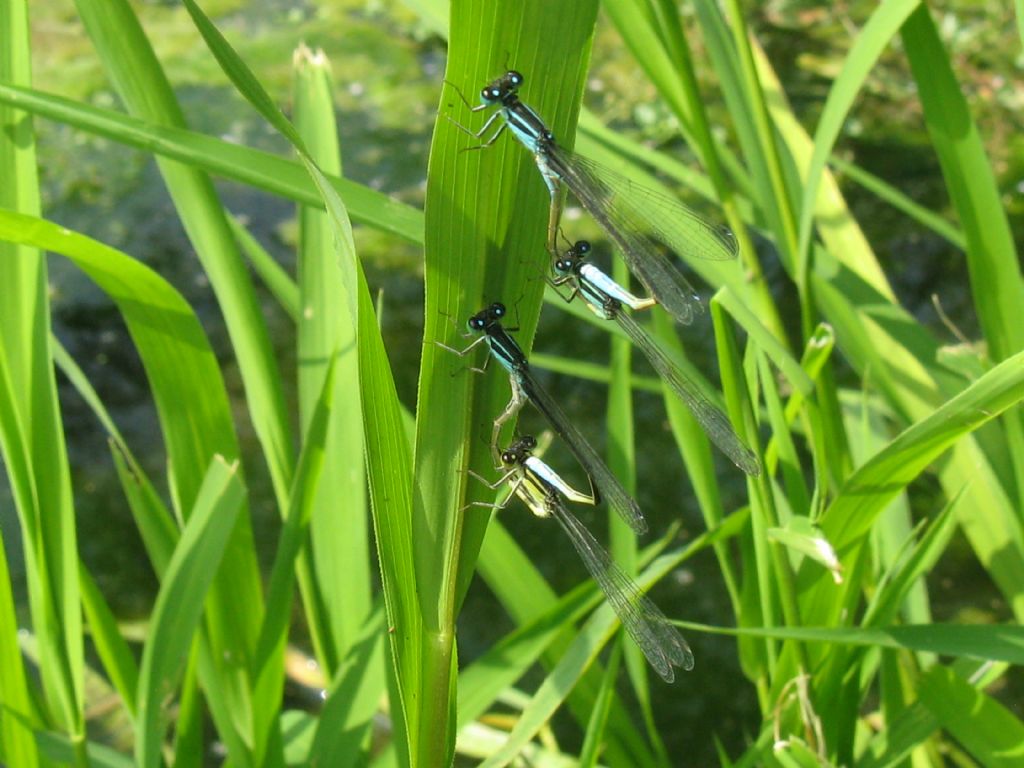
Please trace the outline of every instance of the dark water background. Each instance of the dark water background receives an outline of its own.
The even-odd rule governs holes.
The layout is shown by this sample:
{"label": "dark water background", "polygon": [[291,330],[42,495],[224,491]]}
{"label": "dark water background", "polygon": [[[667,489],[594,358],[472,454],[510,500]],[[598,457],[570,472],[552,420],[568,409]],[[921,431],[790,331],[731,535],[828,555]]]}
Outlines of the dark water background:
{"label": "dark water background", "polygon": [[[280,103],[287,103],[291,52],[300,41],[325,48],[334,66],[338,117],[347,176],[422,206],[427,155],[445,57],[445,45],[400,7],[382,3],[261,0],[217,20]],[[265,564],[275,546],[278,515],[242,401],[241,387],[215,301],[176,216],[151,158],[54,124],[38,122],[46,216],[142,259],[176,286],[197,312],[217,350],[239,415],[256,532]],[[74,390],[62,380],[60,394],[69,444],[82,555],[119,617],[144,619],[158,587],[144,557],[126,558],[124,552],[142,552],[111,463],[104,434]],[[139,361],[116,311],[100,291],[63,259],[50,260],[55,332],[85,371],[152,477],[164,474],[159,429]],[[1010,25],[977,11],[972,3],[951,3],[957,15],[943,25],[1010,208],[1020,224],[1024,162],[1020,78],[1019,42]],[[902,55],[890,50],[860,98],[840,144],[844,155],[934,210],[949,211],[942,175],[928,141]],[[674,754],[685,750],[696,766],[715,762],[709,730],[735,755],[756,731],[759,717],[753,690],[740,673],[732,641],[690,635],[698,666],[670,688],[656,683],[658,720]],[[904,306],[942,338],[956,343],[936,315],[930,296],[937,293],[947,314],[971,338],[978,336],[962,254],[849,183],[843,189]],[[285,152],[285,145],[222,80],[179,9],[152,6],[145,14],[192,128],[257,147]],[[760,9],[759,36],[805,126],[814,126],[829,84],[850,44],[849,28],[820,10],[771,2]],[[371,288],[384,291],[383,329],[402,402],[414,406],[422,323],[422,255],[418,247],[357,227],[357,242]],[[609,25],[601,21],[586,104],[617,129],[661,143],[672,142],[673,124]],[[656,528],[680,518],[691,535],[703,528],[658,397],[640,392],[635,397],[640,505],[652,511]],[[111,106],[116,103],[75,26],[72,12],[51,9],[35,22],[47,56],[36,65],[38,87]],[[1007,609],[961,539],[929,580],[937,620],[1008,617]],[[731,610],[712,555],[706,553],[654,593],[667,615],[713,624],[732,624]],[[294,274],[294,205],[233,183],[216,183],[228,209],[245,217],[257,238]],[[514,506],[502,518],[556,589],[568,589],[586,576],[582,566],[547,544],[554,533]],[[472,587],[459,624],[460,658],[467,663],[513,627],[497,602],[478,580]],[[582,323],[563,334],[560,314],[547,310],[534,347],[549,354],[606,359],[607,335]],[[604,386],[560,377],[556,382],[567,409],[595,437],[603,432]],[[290,397],[294,390],[293,327],[282,310],[260,290]],[[24,579],[9,488],[0,478],[0,515],[17,588],[23,595]],[[710,327],[687,335],[688,350],[699,366],[713,366]],[[739,471],[720,461],[727,509],[743,503],[744,485]],[[912,489],[915,508],[931,511],[938,488],[925,477]],[[771,252],[763,258],[769,282],[785,297],[792,290]],[[860,2],[846,7],[858,26],[873,5]],[[1024,692],[1011,682],[1002,699],[1011,706],[1024,700]],[[689,157],[684,147],[667,144],[681,158]],[[575,748],[571,728],[564,747]],[[540,424],[525,411],[526,426]],[[708,82],[709,103],[717,100]]]}

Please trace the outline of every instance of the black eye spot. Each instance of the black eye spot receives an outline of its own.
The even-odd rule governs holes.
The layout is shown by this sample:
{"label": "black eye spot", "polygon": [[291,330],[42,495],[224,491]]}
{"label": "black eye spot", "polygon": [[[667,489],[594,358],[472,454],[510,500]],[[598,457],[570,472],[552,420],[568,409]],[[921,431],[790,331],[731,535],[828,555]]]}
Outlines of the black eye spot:
{"label": "black eye spot", "polygon": [[504,305],[500,303],[494,303],[491,308],[491,312],[495,317],[499,318],[504,316],[506,312],[506,309]]}
{"label": "black eye spot", "polygon": [[502,462],[506,464],[511,464],[515,462],[515,454],[510,451],[506,451],[502,453],[501,458]]}
{"label": "black eye spot", "polygon": [[469,327],[473,330],[481,330],[484,326],[484,319],[478,316],[474,316],[468,321]]}
{"label": "black eye spot", "polygon": [[583,240],[576,242],[574,248],[577,254],[583,255],[589,253],[591,249],[590,242]]}
{"label": "black eye spot", "polygon": [[522,75],[516,71],[509,71],[506,76],[508,80],[512,85],[517,87],[523,84],[524,79]]}

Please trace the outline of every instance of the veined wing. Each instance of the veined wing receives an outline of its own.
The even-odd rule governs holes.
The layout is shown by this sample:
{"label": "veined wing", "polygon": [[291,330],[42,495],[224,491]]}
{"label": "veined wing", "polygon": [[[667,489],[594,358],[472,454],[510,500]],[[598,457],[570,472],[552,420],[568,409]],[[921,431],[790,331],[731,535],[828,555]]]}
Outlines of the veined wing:
{"label": "veined wing", "polygon": [[731,231],[713,226],[678,201],[639,185],[591,160],[557,147],[550,152],[549,162],[584,207],[602,227],[623,253],[632,271],[648,290],[679,323],[688,324],[703,311],[703,305],[697,292],[679,270],[659,249],[654,240],[659,241],[675,252],[705,259],[722,260],[734,258],[739,250]]}
{"label": "veined wing", "polygon": [[548,421],[554,431],[568,446],[600,494],[634,531],[639,534],[647,531],[647,525],[639,506],[621,485],[601,458],[567,416],[558,404],[536,380],[530,370],[520,374],[520,386],[526,396]]}
{"label": "veined wing", "polygon": [[694,665],[693,655],[684,638],[657,607],[641,591],[634,581],[627,576],[610,557],[589,531],[557,498],[549,506],[551,514],[555,517],[571,541],[590,573],[606,596],[623,625],[640,648],[652,666],[665,681],[671,683],[675,678],[674,665],[690,671]]}
{"label": "veined wing", "polygon": [[725,414],[706,397],[692,380],[669,359],[661,347],[631,316],[620,310],[615,315],[616,321],[631,340],[645,355],[661,377],[687,406],[711,439],[739,468],[749,475],[756,476],[762,470],[756,456],[739,438]]}

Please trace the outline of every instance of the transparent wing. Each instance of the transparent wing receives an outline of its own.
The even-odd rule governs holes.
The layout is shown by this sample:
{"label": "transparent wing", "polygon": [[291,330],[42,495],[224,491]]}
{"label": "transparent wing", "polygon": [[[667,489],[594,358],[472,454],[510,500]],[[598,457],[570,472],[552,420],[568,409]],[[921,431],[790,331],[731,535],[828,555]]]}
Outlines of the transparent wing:
{"label": "transparent wing", "polygon": [[598,492],[636,533],[643,533],[648,529],[639,506],[618,481],[601,458],[567,416],[555,400],[537,381],[531,371],[520,372],[520,387],[526,396],[548,421],[552,429],[568,446]]}
{"label": "transparent wing", "polygon": [[757,475],[762,471],[757,457],[739,438],[725,414],[706,397],[692,380],[670,360],[661,347],[630,315],[621,310],[616,313],[615,318],[619,325],[631,340],[645,355],[661,377],[688,407],[712,441],[741,469],[749,475]]}
{"label": "transparent wing", "polygon": [[626,629],[645,655],[651,665],[665,681],[671,683],[674,679],[674,665],[690,671],[694,665],[693,655],[684,638],[657,607],[640,590],[636,583],[619,568],[582,523],[566,509],[559,499],[555,498],[548,508],[565,532]]}
{"label": "transparent wing", "polygon": [[549,163],[582,205],[601,226],[622,252],[633,273],[678,322],[688,324],[704,309],[700,297],[690,283],[659,249],[655,241],[659,241],[675,252],[704,259],[723,260],[735,258],[739,246],[730,230],[712,225],[678,201],[639,185],[593,161],[556,146],[549,153]]}

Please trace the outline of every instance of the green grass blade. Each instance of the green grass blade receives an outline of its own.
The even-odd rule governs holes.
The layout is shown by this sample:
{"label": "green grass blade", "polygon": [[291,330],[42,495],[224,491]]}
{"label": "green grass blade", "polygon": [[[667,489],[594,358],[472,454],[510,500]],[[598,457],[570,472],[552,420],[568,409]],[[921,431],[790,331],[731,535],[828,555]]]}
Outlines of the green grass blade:
{"label": "green grass blade", "polygon": [[51,341],[55,363],[91,409],[109,436],[112,454],[124,492],[132,511],[134,520],[152,565],[158,577],[162,577],[179,536],[179,531],[172,514],[166,507],[139,462],[133,454],[103,403],[81,369],[55,337]]}
{"label": "green grass blade", "polygon": [[[925,121],[942,170],[951,201],[958,214],[967,242],[967,265],[978,319],[992,358],[1000,362],[1024,348],[1024,327],[1020,322],[1020,308],[1024,303],[1024,283],[1015,242],[1004,208],[1000,191],[976,125],[954,75],[951,64],[927,6],[921,5],[903,28],[903,39],[925,114]],[[1024,505],[1024,419],[1018,411],[1005,416],[1004,423],[1016,488],[1018,506]]]}
{"label": "green grass blade", "polygon": [[872,68],[911,12],[919,5],[918,0],[896,0],[880,4],[857,37],[852,48],[844,60],[842,70],[831,86],[815,133],[813,153],[806,171],[803,190],[803,197],[799,213],[799,262],[801,271],[807,270],[810,245],[812,221],[821,175],[850,109]]}
{"label": "green grass blade", "polygon": [[[294,465],[293,444],[284,403],[281,380],[253,284],[210,179],[197,170],[158,157],[157,162],[181,221],[209,278],[224,317],[246,391],[246,400],[252,423],[263,450],[279,504],[284,507]],[[133,10],[125,0],[77,0],[78,11],[106,71],[129,112],[149,122],[177,127],[186,125],[181,109]],[[252,640],[257,628],[256,615],[232,631]],[[233,550],[240,557],[253,561],[252,548]],[[252,562],[239,567],[254,574],[256,565]],[[180,500],[185,509],[191,508],[191,496]]]}
{"label": "green grass blade", "polygon": [[116,691],[129,715],[134,716],[136,712],[136,696],[138,681],[138,668],[130,647],[121,635],[115,618],[88,570],[80,562],[79,573],[84,613],[88,624],[92,642],[112,685]]}
{"label": "green grass blade", "polygon": [[842,174],[876,196],[880,200],[885,202],[941,237],[960,250],[966,250],[966,241],[963,232],[941,215],[916,202],[897,188],[853,163],[848,162],[833,154],[829,160],[829,164]]}
{"label": "green grass blade", "polygon": [[[38,731],[37,740],[40,751],[51,761],[56,764],[73,764],[76,759],[76,745],[61,734],[48,731]],[[88,765],[92,768],[133,768],[134,764],[130,758],[103,744],[89,742],[84,745],[84,750],[88,756]]]}
{"label": "green grass blade", "polygon": [[[83,670],[84,666],[76,559],[77,543],[69,467],[52,363],[49,354],[50,311],[47,270],[44,256],[30,244],[0,241],[0,356],[3,360],[6,411],[0,423],[0,449],[11,480],[21,527],[28,596],[39,648],[38,664],[48,718],[71,736],[78,762],[84,762]],[[2,106],[0,114],[0,207],[35,216],[40,212],[38,161],[32,120],[16,107]],[[31,83],[31,38],[28,3],[23,0],[0,0],[0,81],[28,87]],[[24,722],[4,718],[0,736],[12,738],[12,751],[35,763],[36,750]],[[13,711],[24,712],[30,707],[16,671],[11,694]]]}
{"label": "green grass blade", "polygon": [[1024,303],[1024,287],[1016,248],[995,178],[985,153],[981,138],[953,73],[950,61],[926,5],[919,5],[903,29],[903,39],[925,115],[925,121],[944,175],[951,200],[960,219],[967,242],[967,254],[973,297],[979,320],[993,358],[999,362],[1024,348],[1024,326],[1019,322],[1020,308]]}
{"label": "green grass blade", "polygon": [[[310,525],[309,573],[303,586],[307,619],[328,675],[332,675],[354,639],[360,635],[371,607],[366,474],[363,458],[364,442],[355,328],[350,312],[336,299],[343,288],[333,247],[334,233],[329,217],[318,209],[302,208],[299,212],[300,239],[298,269],[301,311],[298,324],[298,367],[300,421],[304,427],[320,394],[329,361],[337,361],[331,424],[328,429],[325,462],[334,469],[321,479]],[[294,116],[298,132],[321,169],[339,176],[342,170],[333,105],[330,69],[324,54],[302,46],[295,52]],[[346,500],[339,510],[338,499]]]}
{"label": "green grass blade", "polygon": [[622,643],[617,643],[613,649],[612,654],[602,677],[602,682],[591,718],[586,729],[584,741],[580,751],[579,768],[596,768],[612,702],[615,697],[615,679],[618,672],[621,653]]}
{"label": "green grass blade", "polygon": [[[361,277],[359,289],[360,308],[357,343],[366,455],[376,545],[389,626],[395,629],[388,634],[397,680],[400,707],[392,706],[392,715],[401,714],[403,728],[411,734],[418,723],[419,666],[423,655],[423,617],[418,600],[418,584],[416,575],[412,515],[413,504],[412,457],[405,430],[405,421],[365,281]],[[416,763],[430,764],[430,752],[415,740],[408,745]],[[429,720],[435,712],[426,712]]]}
{"label": "green grass blade", "polygon": [[254,270],[268,290],[293,321],[297,323],[299,319],[299,296],[297,286],[285,270],[245,227],[237,218],[232,217],[229,222],[239,244]]}
{"label": "green grass blade", "polygon": [[[507,377],[491,375],[481,380],[468,373],[452,376],[464,363],[433,344],[434,339],[462,347],[455,328],[487,301],[502,300],[516,308],[522,330],[516,336],[529,349],[544,283],[534,278],[546,267],[545,243],[548,195],[530,156],[508,135],[483,152],[461,151],[475,143],[445,117],[477,127],[483,122],[464,107],[454,88],[471,95],[502,71],[509,51],[515,54],[506,64],[523,72],[527,79],[523,95],[565,143],[572,145],[572,124],[579,105],[597,2],[524,5],[508,1],[458,0],[452,6],[447,80],[455,86],[444,87],[431,149],[426,202],[426,298],[425,339],[418,392],[414,534],[417,541],[432,541],[434,546],[416,548],[415,557],[428,648],[437,649],[424,661],[423,700],[440,702],[448,700],[456,610],[469,583],[489,515],[481,511],[464,511],[468,465],[483,473],[490,464],[487,447],[475,437],[503,407],[508,395]],[[445,729],[436,727],[450,714],[437,710],[424,738],[433,740],[437,760],[448,754]],[[483,499],[484,489],[469,488],[469,499]]]}
{"label": "green grass blade", "polygon": [[958,676],[952,669],[936,665],[922,680],[918,690],[919,699],[937,719],[941,725],[983,765],[1010,768],[1024,762],[1024,723],[1000,703]]}
{"label": "green grass blade", "polygon": [[[49,119],[195,167],[307,205],[322,207],[323,201],[305,166],[301,162],[190,131],[180,127],[166,126],[41,92],[0,83],[0,101]],[[394,234],[412,242],[423,242],[423,213],[353,181],[333,176],[328,180],[345,202],[354,220]]]}
{"label": "green grass blade", "polygon": [[158,594],[151,619],[149,638],[144,646],[139,681],[138,702],[139,706],[137,739],[135,752],[138,765],[156,768],[161,764],[161,749],[167,723],[163,711],[167,698],[176,688],[198,627],[204,604],[244,503],[245,490],[237,471],[237,464],[230,465],[215,457],[197,497]]}
{"label": "green grass blade", "polygon": [[335,392],[335,358],[331,356],[323,378],[321,390],[308,424],[294,480],[294,485],[270,576],[267,594],[267,607],[252,666],[254,671],[254,712],[260,723],[255,732],[268,741],[255,745],[256,762],[283,762],[283,755],[266,756],[266,750],[278,740],[272,735],[279,728],[277,717],[282,703],[284,656],[291,616],[296,564],[302,547],[307,539],[310,521],[321,485],[325,460],[325,446]]}
{"label": "green grass blade", "polygon": [[875,647],[929,652],[961,658],[1001,662],[1017,665],[1024,663],[1024,628],[1014,625],[935,624],[909,626],[905,625],[867,628],[851,627],[823,627],[809,626],[762,628],[753,627],[737,628],[715,627],[680,620],[679,627],[689,630],[739,636],[767,637],[817,643]]}
{"label": "green grass blade", "polygon": [[18,626],[3,534],[0,529],[0,676],[4,681],[3,690],[0,694],[0,705],[4,713],[0,716],[0,742],[3,746],[3,756],[10,763],[30,767],[37,764],[38,758],[32,727],[35,723],[26,673],[17,636]]}
{"label": "green grass blade", "polygon": [[963,499],[962,493],[948,505],[931,521],[919,540],[915,536],[912,549],[901,561],[897,561],[887,574],[881,587],[868,605],[863,621],[864,626],[875,626],[885,623],[894,623],[899,616],[905,597],[935,566],[955,531],[955,508]]}
{"label": "green grass blade", "polygon": [[[1020,353],[994,368],[962,393],[939,408],[929,417],[913,425],[867,462],[852,476],[829,507],[822,524],[837,548],[841,549],[863,536],[889,500],[954,443],[1024,399],[1024,353]],[[1023,572],[1018,584],[1024,582]]]}

